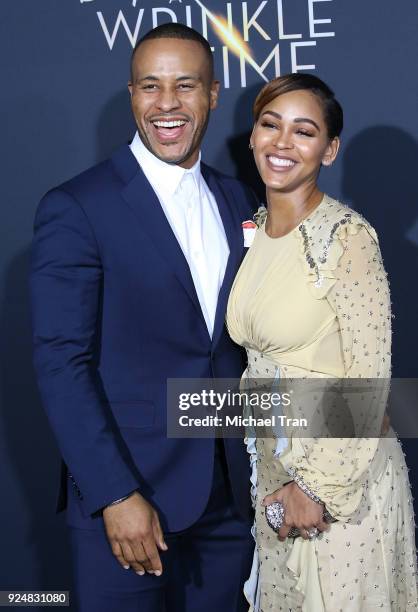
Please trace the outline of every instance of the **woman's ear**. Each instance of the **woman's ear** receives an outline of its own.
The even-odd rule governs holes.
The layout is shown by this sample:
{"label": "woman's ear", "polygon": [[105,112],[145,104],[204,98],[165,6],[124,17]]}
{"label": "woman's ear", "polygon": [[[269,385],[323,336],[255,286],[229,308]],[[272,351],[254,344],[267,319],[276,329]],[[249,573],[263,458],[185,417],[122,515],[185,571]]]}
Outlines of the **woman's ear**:
{"label": "woman's ear", "polygon": [[252,150],[253,150],[255,146],[254,143],[254,136],[255,126],[254,126],[251,133],[249,144],[249,149]]}
{"label": "woman's ear", "polygon": [[340,144],[340,140],[338,137],[334,137],[329,143],[323,157],[322,162],[322,166],[331,166],[337,156],[339,150]]}

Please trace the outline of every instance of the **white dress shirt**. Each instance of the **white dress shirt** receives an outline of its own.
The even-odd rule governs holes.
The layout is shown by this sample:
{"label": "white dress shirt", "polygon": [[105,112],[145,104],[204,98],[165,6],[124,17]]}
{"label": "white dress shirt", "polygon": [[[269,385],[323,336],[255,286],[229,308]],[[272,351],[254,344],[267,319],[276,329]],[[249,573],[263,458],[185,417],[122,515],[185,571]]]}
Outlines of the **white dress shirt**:
{"label": "white dress shirt", "polygon": [[215,199],[201,173],[200,158],[192,168],[187,169],[161,161],[148,150],[136,132],[130,147],[159,200],[166,217],[187,261],[209,334],[212,338],[219,291],[222,284],[229,254],[229,249],[223,225]]}

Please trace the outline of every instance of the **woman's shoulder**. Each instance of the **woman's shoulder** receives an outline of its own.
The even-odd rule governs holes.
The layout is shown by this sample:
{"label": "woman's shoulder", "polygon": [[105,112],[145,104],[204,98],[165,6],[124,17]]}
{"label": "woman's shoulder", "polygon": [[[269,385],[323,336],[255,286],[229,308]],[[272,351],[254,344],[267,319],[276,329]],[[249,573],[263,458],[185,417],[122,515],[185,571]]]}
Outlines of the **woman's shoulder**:
{"label": "woman's shoulder", "polygon": [[324,297],[336,280],[336,269],[352,237],[364,235],[364,243],[378,243],[376,232],[367,220],[358,212],[328,195],[324,195],[322,202],[312,214],[299,227],[299,236],[301,240],[301,253],[304,268],[308,276],[315,297],[319,298]]}
{"label": "woman's shoulder", "polygon": [[308,222],[307,227],[312,234],[319,233],[323,234],[322,242],[328,233],[330,239],[335,235],[341,239],[346,239],[351,235],[359,233],[363,228],[377,243],[377,238],[376,231],[367,219],[359,212],[326,194],[324,194],[323,201],[318,209],[320,216],[320,222],[315,224]]}

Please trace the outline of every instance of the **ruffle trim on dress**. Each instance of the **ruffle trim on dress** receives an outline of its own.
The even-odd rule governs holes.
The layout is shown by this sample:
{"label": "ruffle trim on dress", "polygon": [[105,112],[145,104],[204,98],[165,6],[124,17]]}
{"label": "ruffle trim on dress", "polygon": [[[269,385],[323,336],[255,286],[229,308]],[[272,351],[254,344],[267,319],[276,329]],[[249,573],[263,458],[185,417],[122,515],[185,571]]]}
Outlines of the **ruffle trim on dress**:
{"label": "ruffle trim on dress", "polygon": [[287,561],[287,568],[291,571],[296,582],[295,588],[303,597],[302,612],[326,612],[324,604],[319,576],[319,566],[316,551],[316,542],[308,540],[306,541],[299,537],[294,540],[291,552]]}
{"label": "ruffle trim on dress", "polygon": [[324,199],[311,216],[306,219],[299,225],[297,234],[300,240],[302,263],[303,268],[308,277],[311,294],[317,299],[325,297],[336,281],[335,271],[345,250],[344,243],[348,236],[357,234],[363,226],[378,245],[378,240],[375,230],[360,214],[334,199],[324,195]]}
{"label": "ruffle trim on dress", "polygon": [[263,205],[261,205],[258,209],[256,213],[254,213],[253,217],[253,221],[254,221],[258,228],[260,228],[263,223],[265,222],[267,215],[267,208]]}

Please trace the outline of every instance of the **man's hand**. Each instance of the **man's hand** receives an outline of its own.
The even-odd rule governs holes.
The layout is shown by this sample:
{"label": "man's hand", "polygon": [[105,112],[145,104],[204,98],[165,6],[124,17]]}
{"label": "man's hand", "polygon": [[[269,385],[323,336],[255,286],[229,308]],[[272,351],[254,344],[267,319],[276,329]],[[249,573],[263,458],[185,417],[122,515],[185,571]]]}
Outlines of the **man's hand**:
{"label": "man's hand", "polygon": [[126,569],[133,568],[138,575],[143,575],[146,571],[160,577],[162,573],[162,565],[159,554],[158,549],[166,551],[168,548],[165,542],[157,513],[154,509],[139,493],[135,492],[125,500],[117,504],[106,507],[103,511],[103,518],[108,539],[114,555],[122,566]]}
{"label": "man's hand", "polygon": [[329,530],[329,524],[323,518],[324,506],[312,500],[300,489],[296,483],[292,482],[264,498],[263,505],[265,506],[277,501],[282,503],[285,509],[284,522],[278,533],[279,540],[284,541],[288,535],[291,527],[297,527],[300,531],[301,535],[304,539],[308,539],[307,530],[313,527],[317,527],[319,531]]}

